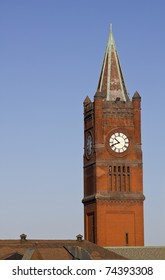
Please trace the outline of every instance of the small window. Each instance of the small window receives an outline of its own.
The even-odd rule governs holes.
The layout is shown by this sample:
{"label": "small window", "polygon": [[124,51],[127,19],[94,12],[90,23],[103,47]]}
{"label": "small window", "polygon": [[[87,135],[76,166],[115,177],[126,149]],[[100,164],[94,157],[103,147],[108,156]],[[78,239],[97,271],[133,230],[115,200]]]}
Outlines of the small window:
{"label": "small window", "polygon": [[117,188],[116,175],[117,174],[114,174],[114,189],[116,192]]}
{"label": "small window", "polygon": [[125,237],[126,247],[128,245],[129,241],[128,233],[125,233]]}

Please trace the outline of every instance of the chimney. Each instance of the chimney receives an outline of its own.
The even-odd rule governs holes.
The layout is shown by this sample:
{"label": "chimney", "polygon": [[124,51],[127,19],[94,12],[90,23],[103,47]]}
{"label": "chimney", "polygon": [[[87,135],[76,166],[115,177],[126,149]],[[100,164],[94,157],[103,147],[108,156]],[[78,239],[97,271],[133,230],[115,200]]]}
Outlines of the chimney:
{"label": "chimney", "polygon": [[82,241],[83,236],[80,234],[79,234],[76,236],[77,240],[78,241]]}
{"label": "chimney", "polygon": [[22,241],[26,241],[26,239],[27,235],[23,233],[23,234],[20,235],[21,242]]}

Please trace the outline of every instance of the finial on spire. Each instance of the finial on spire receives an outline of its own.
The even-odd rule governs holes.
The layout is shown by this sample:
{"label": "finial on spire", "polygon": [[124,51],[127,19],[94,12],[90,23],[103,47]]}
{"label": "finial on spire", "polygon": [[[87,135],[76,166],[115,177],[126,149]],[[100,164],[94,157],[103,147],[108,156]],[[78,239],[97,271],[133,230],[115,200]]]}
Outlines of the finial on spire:
{"label": "finial on spire", "polygon": [[112,33],[112,23],[110,23],[110,33]]}
{"label": "finial on spire", "polygon": [[112,45],[112,44],[115,45],[114,39],[113,39],[112,26],[112,22],[110,25],[110,31],[109,40],[109,44]]}

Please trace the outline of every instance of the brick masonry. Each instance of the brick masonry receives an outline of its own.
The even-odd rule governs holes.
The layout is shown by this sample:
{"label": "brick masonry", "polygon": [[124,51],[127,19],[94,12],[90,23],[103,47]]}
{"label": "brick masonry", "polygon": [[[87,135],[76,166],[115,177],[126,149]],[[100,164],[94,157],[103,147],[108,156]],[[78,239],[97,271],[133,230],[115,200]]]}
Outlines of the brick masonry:
{"label": "brick masonry", "polygon": [[[142,160],[141,137],[141,99],[137,91],[133,96],[132,101],[107,101],[105,93],[97,91],[93,102],[87,97],[84,102],[84,196],[83,200],[84,206],[84,215],[85,239],[96,243],[101,246],[144,246],[143,208],[143,203],[144,199],[143,190],[143,169]],[[121,153],[117,153],[110,148],[109,141],[110,136],[117,132],[121,132],[128,136],[129,142],[129,146],[127,150]],[[89,155],[87,152],[87,135],[91,134],[92,142],[92,149]]]}

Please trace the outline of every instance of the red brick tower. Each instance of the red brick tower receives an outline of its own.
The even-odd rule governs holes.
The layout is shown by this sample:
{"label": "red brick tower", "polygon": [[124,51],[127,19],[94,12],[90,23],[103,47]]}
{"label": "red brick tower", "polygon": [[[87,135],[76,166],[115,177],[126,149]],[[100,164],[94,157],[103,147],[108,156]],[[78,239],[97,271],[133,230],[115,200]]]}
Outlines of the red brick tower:
{"label": "red brick tower", "polygon": [[141,98],[137,91],[131,101],[127,92],[112,32],[111,29],[104,58],[97,90],[93,103],[87,96],[84,102],[84,199],[83,197],[84,211],[85,239],[96,243],[101,246],[144,246],[143,208],[143,203],[144,199],[143,190],[143,171],[142,160],[141,137]]}

